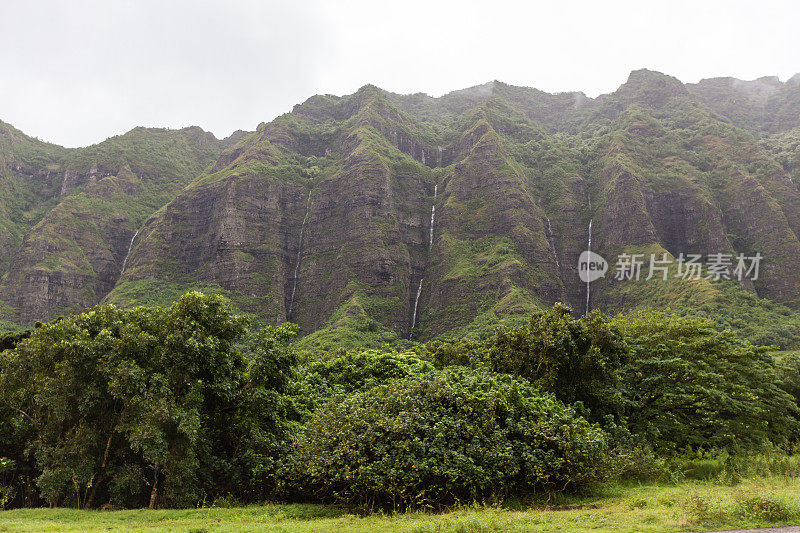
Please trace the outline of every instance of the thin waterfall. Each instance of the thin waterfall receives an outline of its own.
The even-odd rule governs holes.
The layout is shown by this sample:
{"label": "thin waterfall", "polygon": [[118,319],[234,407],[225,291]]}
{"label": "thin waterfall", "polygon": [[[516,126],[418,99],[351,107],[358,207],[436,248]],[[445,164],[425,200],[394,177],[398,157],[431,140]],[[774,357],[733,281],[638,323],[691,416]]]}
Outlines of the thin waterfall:
{"label": "thin waterfall", "polygon": [[67,185],[69,173],[68,171],[65,171],[62,181],[62,185],[60,195],[64,196],[67,191]]}
{"label": "thin waterfall", "polygon": [[435,185],[434,194],[434,203],[432,206],[430,222],[429,237],[429,246],[431,246],[433,242],[434,229],[435,215],[435,202],[437,197],[438,189],[438,185]]}
{"label": "thin waterfall", "polygon": [[554,235],[552,229],[551,222],[549,218],[545,217],[547,224],[547,236],[550,243],[554,259],[557,266],[560,270],[560,265],[556,248],[555,244]]}
{"label": "thin waterfall", "polygon": [[435,212],[435,205],[432,206],[430,223],[429,238],[429,246],[432,245],[433,241],[434,228]]}
{"label": "thin waterfall", "polygon": [[310,211],[311,191],[309,190],[306,206],[306,211],[301,226],[298,242],[297,256],[294,271],[293,280],[293,284],[291,293],[289,309],[287,315],[287,321],[290,321],[292,316],[293,306],[297,285],[299,267],[301,258],[304,230]]}
{"label": "thin waterfall", "polygon": [[438,156],[437,163],[437,167],[441,167],[442,159],[442,148],[441,146],[437,146]]}
{"label": "thin waterfall", "polygon": [[[590,303],[590,281],[587,280],[586,285],[586,297],[585,314],[588,315]],[[587,251],[591,252],[592,242],[592,220],[590,219],[588,227],[588,242]]]}
{"label": "thin waterfall", "polygon": [[128,249],[121,268],[120,276],[124,273],[128,259],[130,255],[134,242],[138,234],[138,230],[136,230],[133,236],[130,241]]}
{"label": "thin waterfall", "polygon": [[424,278],[421,278],[419,284],[415,300],[412,317],[411,328],[412,330],[416,325],[416,320],[419,300],[421,295],[422,287]]}

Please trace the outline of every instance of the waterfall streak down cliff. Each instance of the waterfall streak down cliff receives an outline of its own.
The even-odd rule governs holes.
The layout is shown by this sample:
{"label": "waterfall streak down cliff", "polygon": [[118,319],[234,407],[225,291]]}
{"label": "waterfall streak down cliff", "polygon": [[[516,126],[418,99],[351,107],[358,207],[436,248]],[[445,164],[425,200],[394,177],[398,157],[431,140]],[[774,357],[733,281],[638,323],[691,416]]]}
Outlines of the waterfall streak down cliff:
{"label": "waterfall streak down cliff", "polygon": [[306,204],[306,211],[301,226],[298,242],[297,256],[293,276],[293,284],[290,299],[289,309],[287,315],[287,321],[291,320],[298,279],[298,273],[300,264],[304,231],[310,211],[311,201],[311,191],[309,191]]}
{"label": "waterfall streak down cliff", "polygon": [[132,237],[130,242],[129,245],[126,255],[122,264],[120,275],[121,276],[125,271],[127,263],[129,257],[135,240],[138,234],[138,230],[137,230]]}
{"label": "waterfall streak down cliff", "polygon": [[[588,315],[590,303],[590,281],[587,280],[586,285],[586,295],[585,314]],[[591,252],[592,242],[592,220],[590,219],[588,227],[588,240],[587,251]]]}

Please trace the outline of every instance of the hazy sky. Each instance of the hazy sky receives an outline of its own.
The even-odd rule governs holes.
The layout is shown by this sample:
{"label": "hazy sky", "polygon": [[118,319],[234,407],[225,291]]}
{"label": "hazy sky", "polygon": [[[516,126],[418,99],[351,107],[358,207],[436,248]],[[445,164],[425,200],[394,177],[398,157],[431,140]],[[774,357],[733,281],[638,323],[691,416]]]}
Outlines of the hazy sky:
{"label": "hazy sky", "polygon": [[89,145],[138,125],[176,127],[198,125],[222,138],[237,129],[254,129],[259,122],[268,121],[316,93],[349,94],[367,82],[395,92],[424,92],[435,95],[496,79],[549,91],[582,90],[591,96],[612,91],[625,81],[630,70],[645,67],[671,74],[687,82],[725,74],[749,80],[763,75],[778,75],[783,81],[800,70],[800,5],[791,1],[566,1],[528,2],[484,1],[307,1],[68,1],[0,0],[0,119],[40,138],[68,146]]}

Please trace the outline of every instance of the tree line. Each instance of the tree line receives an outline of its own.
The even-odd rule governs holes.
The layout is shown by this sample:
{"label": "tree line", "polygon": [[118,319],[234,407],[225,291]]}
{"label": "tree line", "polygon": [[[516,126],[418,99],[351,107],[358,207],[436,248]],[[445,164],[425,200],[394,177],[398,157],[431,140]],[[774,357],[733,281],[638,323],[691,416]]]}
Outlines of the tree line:
{"label": "tree line", "polygon": [[578,319],[563,304],[535,313],[523,327],[500,327],[486,337],[434,341],[401,353],[381,350],[339,351],[301,362],[291,346],[298,329],[291,324],[252,330],[221,296],[189,292],[171,306],[122,309],[107,304],[24,331],[0,336],[0,489],[0,506],[149,507],[194,507],[225,499],[252,502],[277,499],[344,503],[361,507],[430,507],[551,491],[583,491],[609,478],[644,469],[659,459],[691,450],[721,450],[740,455],[757,450],[791,454],[797,441],[800,391],[800,360],[789,355],[780,359],[704,319],[648,312],[614,318],[596,311]]}

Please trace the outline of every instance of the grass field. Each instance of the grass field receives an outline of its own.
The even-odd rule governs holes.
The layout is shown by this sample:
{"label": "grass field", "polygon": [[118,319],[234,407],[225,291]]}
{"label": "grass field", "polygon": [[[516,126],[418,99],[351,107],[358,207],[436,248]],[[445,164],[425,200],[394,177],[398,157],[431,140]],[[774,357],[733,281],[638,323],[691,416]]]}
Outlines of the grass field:
{"label": "grass field", "polygon": [[68,509],[26,509],[0,512],[0,531],[53,531],[70,532],[103,531],[196,532],[227,531],[307,532],[350,531],[375,533],[387,531],[427,532],[558,531],[583,532],[644,532],[699,531],[715,529],[787,525],[800,523],[800,479],[774,476],[747,480],[733,486],[694,482],[671,485],[614,486],[595,496],[527,505],[520,504],[503,507],[467,507],[437,514],[417,512],[360,516],[333,506],[293,504],[274,504],[233,508],[205,508],[186,510],[83,511]]}

